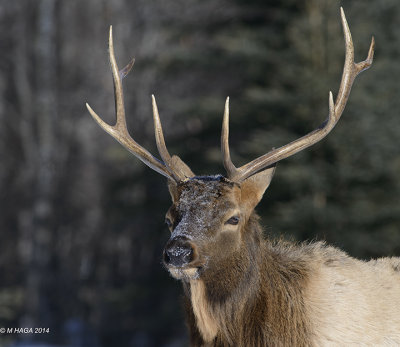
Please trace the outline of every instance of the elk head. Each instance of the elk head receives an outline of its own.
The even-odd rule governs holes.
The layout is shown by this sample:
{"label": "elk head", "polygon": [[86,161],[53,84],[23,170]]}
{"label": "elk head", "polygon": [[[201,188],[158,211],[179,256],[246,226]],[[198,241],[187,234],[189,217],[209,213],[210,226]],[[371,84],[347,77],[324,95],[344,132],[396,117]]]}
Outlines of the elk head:
{"label": "elk head", "polygon": [[114,84],[117,123],[112,126],[107,124],[86,104],[90,113],[102,128],[147,165],[167,178],[173,204],[166,214],[166,222],[171,232],[171,236],[165,247],[163,256],[164,264],[175,278],[187,280],[196,279],[216,267],[223,268],[225,259],[239,255],[250,239],[254,244],[256,236],[248,226],[251,221],[255,207],[261,199],[273,176],[276,163],[318,142],[330,132],[339,120],[347,102],[354,79],[361,72],[370,67],[373,59],[374,39],[372,39],[367,59],[359,63],[354,63],[354,50],[350,31],[342,8],[341,15],[345,41],[346,52],[343,73],[338,95],[335,102],[330,91],[329,96],[329,114],[327,120],[312,132],[284,146],[273,150],[237,169],[231,160],[228,141],[229,105],[229,97],[226,101],[222,127],[221,144],[224,166],[227,172],[226,177],[220,175],[212,176],[196,176],[178,156],[171,156],[166,147],[155,98],[152,96],[153,115],[156,141],[161,160],[157,159],[132,139],[128,132],[125,117],[122,84],[122,80],[133,66],[133,60],[120,72],[115,61],[111,26],[109,36],[109,52]]}

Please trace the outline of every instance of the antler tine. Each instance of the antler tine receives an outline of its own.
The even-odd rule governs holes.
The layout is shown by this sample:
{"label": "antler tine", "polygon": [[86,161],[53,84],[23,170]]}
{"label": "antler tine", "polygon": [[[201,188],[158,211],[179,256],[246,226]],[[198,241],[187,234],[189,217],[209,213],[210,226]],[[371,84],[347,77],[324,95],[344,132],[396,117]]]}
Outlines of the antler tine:
{"label": "antler tine", "polygon": [[104,122],[93,110],[86,102],[86,106],[89,112],[96,122],[108,133],[139,159],[151,168],[171,180],[178,181],[178,179],[171,169],[152,155],[144,148],[137,143],[129,134],[127,127],[125,115],[123,91],[122,84],[122,80],[130,71],[134,63],[134,59],[131,60],[129,64],[120,71],[119,70],[116,61],[114,51],[112,31],[112,26],[110,26],[109,39],[109,55],[111,68],[113,77],[116,115],[116,124],[112,126]]}
{"label": "antler tine", "polygon": [[333,128],[337,123],[340,118],[345,107],[351,90],[352,85],[357,75],[371,66],[373,58],[375,42],[373,36],[372,38],[367,58],[363,61],[358,63],[354,63],[354,49],[350,31],[346,19],[343,9],[341,7],[341,16],[346,48],[345,61],[341,82],[337,98],[334,104],[331,91],[329,94],[329,112],[328,119],[316,129],[308,134],[288,144],[273,150],[262,156],[244,165],[233,172],[232,176],[228,175],[230,179],[240,182],[251,176],[259,171],[276,163],[281,160],[293,155],[306,148],[318,142],[326,136]]}
{"label": "antler tine", "polygon": [[221,148],[223,159],[223,163],[229,177],[234,177],[237,173],[237,169],[233,163],[230,156],[229,141],[229,97],[227,97],[225,105],[221,135]]}
{"label": "antler tine", "polygon": [[342,79],[339,90],[335,105],[335,111],[337,119],[339,119],[346,105],[351,89],[353,83],[356,76],[363,71],[367,69],[371,66],[373,60],[375,41],[372,35],[370,46],[367,57],[364,61],[357,63],[354,62],[354,48],[351,34],[345,15],[343,8],[340,8],[341,13],[341,17],[344,34],[346,50],[345,59],[345,63],[342,76]]}
{"label": "antler tine", "polygon": [[174,176],[175,181],[181,181],[187,177],[180,175],[179,170],[175,170],[174,167],[173,161],[169,153],[165,143],[162,127],[157,106],[156,101],[154,95],[152,95],[152,99],[153,115],[155,135],[157,147],[160,155],[163,161],[170,171]]}

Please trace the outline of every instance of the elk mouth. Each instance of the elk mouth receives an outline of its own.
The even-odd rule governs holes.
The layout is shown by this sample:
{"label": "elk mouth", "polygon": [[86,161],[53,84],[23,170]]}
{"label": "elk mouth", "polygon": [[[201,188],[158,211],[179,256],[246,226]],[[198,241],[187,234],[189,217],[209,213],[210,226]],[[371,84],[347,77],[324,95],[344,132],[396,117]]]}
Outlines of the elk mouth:
{"label": "elk mouth", "polygon": [[182,280],[187,282],[193,280],[198,280],[206,265],[206,262],[198,258],[191,262],[186,264],[175,266],[177,265],[168,264],[164,259],[163,263],[166,270],[170,273],[172,277],[178,280]]}
{"label": "elk mouth", "polygon": [[176,266],[169,264],[164,261],[164,266],[169,273],[170,273],[173,278],[180,280],[187,281],[196,280],[200,279],[200,276],[204,269],[207,261],[203,261],[197,258],[193,261],[187,264]]}
{"label": "elk mouth", "polygon": [[176,279],[185,281],[198,280],[200,277],[200,272],[202,268],[203,267],[180,267],[168,266],[167,269],[171,275],[173,277]]}

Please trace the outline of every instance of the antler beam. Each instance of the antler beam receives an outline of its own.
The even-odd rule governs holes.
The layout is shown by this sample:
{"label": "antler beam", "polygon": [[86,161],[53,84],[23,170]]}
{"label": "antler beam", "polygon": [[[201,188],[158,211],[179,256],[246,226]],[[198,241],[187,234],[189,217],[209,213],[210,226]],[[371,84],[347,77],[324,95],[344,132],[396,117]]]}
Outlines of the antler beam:
{"label": "antler beam", "polygon": [[318,142],[328,134],[338,122],[346,105],[351,89],[353,83],[358,74],[367,69],[371,66],[373,59],[375,42],[373,36],[372,38],[367,58],[363,61],[358,63],[354,63],[354,48],[350,31],[343,9],[341,7],[341,16],[346,48],[345,60],[342,78],[335,104],[333,100],[332,92],[329,93],[329,112],[328,119],[316,129],[308,134],[284,146],[273,150],[262,156],[246,164],[237,169],[232,162],[230,157],[228,137],[229,133],[229,99],[226,100],[221,139],[221,144],[224,166],[230,179],[235,181],[240,182],[260,171],[275,164],[279,161],[291,156],[308,147]]}

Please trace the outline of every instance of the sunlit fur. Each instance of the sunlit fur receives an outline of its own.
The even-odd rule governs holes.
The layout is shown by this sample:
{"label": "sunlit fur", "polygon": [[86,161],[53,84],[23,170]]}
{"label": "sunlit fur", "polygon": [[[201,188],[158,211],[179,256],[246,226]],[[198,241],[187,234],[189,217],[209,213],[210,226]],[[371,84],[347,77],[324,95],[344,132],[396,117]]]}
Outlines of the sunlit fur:
{"label": "sunlit fur", "polygon": [[[268,186],[274,172],[271,168],[269,172],[263,172],[253,176],[240,185],[218,176],[192,178],[178,185],[170,182],[169,187],[174,202],[166,216],[172,220],[171,233],[187,234],[196,249],[196,261],[182,270],[181,275],[171,274],[182,281],[185,294],[185,305],[192,346],[301,346],[400,345],[400,258],[388,258],[367,262],[360,261],[350,257],[338,249],[327,246],[322,242],[298,244],[265,240],[254,208]],[[240,212],[240,223],[236,226],[224,224],[232,213]]]}

